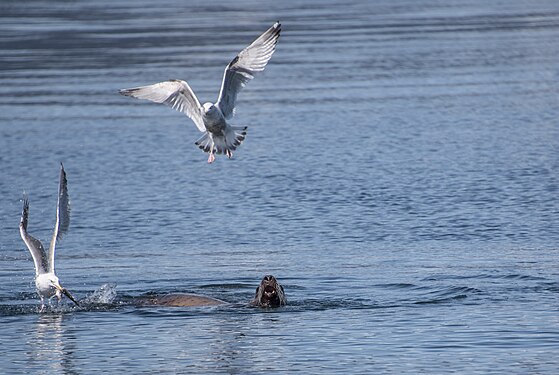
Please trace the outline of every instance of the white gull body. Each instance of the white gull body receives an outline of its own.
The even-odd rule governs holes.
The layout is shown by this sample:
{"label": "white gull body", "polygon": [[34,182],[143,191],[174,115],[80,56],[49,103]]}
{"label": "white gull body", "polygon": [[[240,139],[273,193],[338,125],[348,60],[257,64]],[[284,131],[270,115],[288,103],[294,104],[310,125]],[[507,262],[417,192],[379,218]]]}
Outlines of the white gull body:
{"label": "white gull body", "polygon": [[44,298],[49,299],[56,296],[60,302],[63,293],[78,306],[78,303],[65,288],[61,286],[58,278],[55,273],[54,264],[54,260],[56,244],[68,230],[70,221],[70,205],[67,184],[66,174],[63,165],[61,165],[56,216],[56,222],[49,248],[47,253],[39,240],[31,236],[27,231],[29,211],[29,202],[25,194],[23,200],[23,208],[19,227],[21,237],[28,248],[33,258],[36,272],[35,281],[36,288],[41,300],[41,311],[45,309]]}
{"label": "white gull body", "polygon": [[182,80],[171,80],[158,83],[152,85],[120,90],[119,94],[166,104],[183,113],[190,118],[204,135],[196,142],[197,146],[205,152],[209,153],[208,162],[212,163],[215,159],[215,154],[224,154],[231,159],[234,150],[245,140],[247,127],[239,127],[230,125],[227,120],[231,119],[234,115],[237,95],[247,82],[251,80],[257,72],[263,71],[275,50],[281,32],[281,24],[277,22],[251,44],[240,52],[227,66],[224,73],[221,89],[216,103],[207,102],[201,105],[188,83]]}

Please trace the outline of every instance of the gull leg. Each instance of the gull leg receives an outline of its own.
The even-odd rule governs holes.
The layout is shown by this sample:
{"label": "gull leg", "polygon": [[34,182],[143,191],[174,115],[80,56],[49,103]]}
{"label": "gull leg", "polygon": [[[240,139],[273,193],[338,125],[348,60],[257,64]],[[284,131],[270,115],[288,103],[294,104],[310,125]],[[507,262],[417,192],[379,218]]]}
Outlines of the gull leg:
{"label": "gull leg", "polygon": [[40,306],[39,312],[42,313],[45,311],[45,307],[44,300],[43,296],[40,296],[41,302],[41,308]]}
{"label": "gull leg", "polygon": [[228,158],[231,159],[233,155],[232,151],[228,149],[226,149],[225,153]]}
{"label": "gull leg", "polygon": [[211,143],[211,148],[209,153],[208,162],[210,165],[215,159],[214,151],[215,149],[215,145],[213,139],[213,137]]}

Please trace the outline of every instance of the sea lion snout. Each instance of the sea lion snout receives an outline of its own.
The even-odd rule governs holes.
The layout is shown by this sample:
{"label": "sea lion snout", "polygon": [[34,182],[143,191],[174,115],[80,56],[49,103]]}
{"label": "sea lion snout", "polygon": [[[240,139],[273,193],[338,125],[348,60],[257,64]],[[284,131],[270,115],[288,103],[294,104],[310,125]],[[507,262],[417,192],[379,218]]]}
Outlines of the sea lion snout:
{"label": "sea lion snout", "polygon": [[274,300],[278,298],[276,289],[272,286],[271,285],[267,285],[264,287],[264,291],[263,298],[270,301],[274,301],[274,303],[278,304],[280,303]]}

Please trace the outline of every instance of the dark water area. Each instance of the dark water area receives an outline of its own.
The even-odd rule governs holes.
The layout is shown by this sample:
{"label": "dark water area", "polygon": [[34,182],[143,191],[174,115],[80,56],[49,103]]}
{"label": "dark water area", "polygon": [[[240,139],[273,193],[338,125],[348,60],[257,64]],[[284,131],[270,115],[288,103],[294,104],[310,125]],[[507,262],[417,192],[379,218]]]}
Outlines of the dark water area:
{"label": "dark water area", "polygon": [[[199,1],[1,1],[0,5],[0,347],[0,374],[215,373],[541,374],[557,374],[559,346],[559,6],[556,1],[251,1],[215,4]],[[225,64],[278,19],[283,23],[282,37],[266,70],[251,81],[239,96],[234,125],[248,125],[248,137],[231,160],[219,156],[213,165],[194,144],[200,134],[189,118],[166,107],[121,96],[118,89],[184,78],[202,102],[216,101]],[[70,231],[58,245],[56,269],[62,283],[83,303],[78,309],[67,302],[39,314],[32,259],[18,232],[24,190],[30,199],[29,233],[48,243],[54,223],[59,162],[66,166],[72,209]],[[130,302],[141,296],[176,292],[206,295],[229,302],[224,306],[187,308],[139,307]],[[274,274],[285,288],[289,305],[275,310],[247,306],[264,274]]]}

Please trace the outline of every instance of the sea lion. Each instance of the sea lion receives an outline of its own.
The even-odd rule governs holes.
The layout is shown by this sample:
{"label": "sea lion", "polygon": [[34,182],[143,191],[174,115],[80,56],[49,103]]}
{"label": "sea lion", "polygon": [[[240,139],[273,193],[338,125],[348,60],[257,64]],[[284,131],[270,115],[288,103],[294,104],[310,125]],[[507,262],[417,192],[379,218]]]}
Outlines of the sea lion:
{"label": "sea lion", "polygon": [[[154,306],[181,307],[192,307],[215,306],[225,304],[228,302],[214,298],[195,294],[175,293],[161,296],[140,297],[136,302],[140,305],[145,306],[149,305]],[[283,287],[279,284],[274,276],[270,275],[265,275],[260,284],[256,289],[256,293],[255,298],[249,303],[253,306],[266,307],[278,307],[286,304],[286,299]]]}
{"label": "sea lion", "polygon": [[173,294],[169,294],[161,296],[157,296],[148,298],[142,301],[142,305],[153,305],[175,307],[182,307],[213,306],[217,305],[226,304],[226,302],[221,300],[209,297],[198,295],[192,294],[177,293]]}
{"label": "sea lion", "polygon": [[274,276],[270,275],[265,275],[260,284],[256,289],[255,297],[251,303],[252,305],[262,307],[278,307],[284,305],[286,305],[287,301],[285,295],[283,286],[280,285]]}

